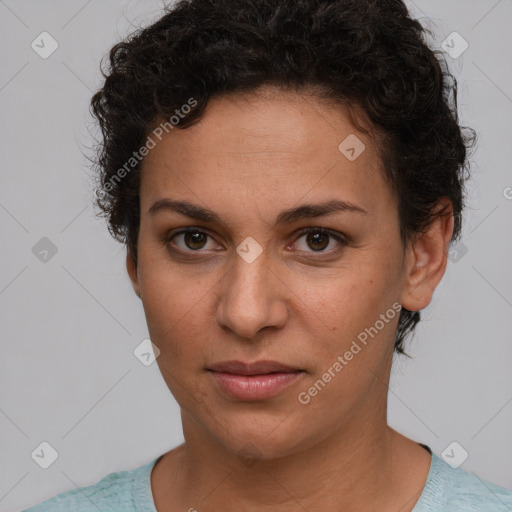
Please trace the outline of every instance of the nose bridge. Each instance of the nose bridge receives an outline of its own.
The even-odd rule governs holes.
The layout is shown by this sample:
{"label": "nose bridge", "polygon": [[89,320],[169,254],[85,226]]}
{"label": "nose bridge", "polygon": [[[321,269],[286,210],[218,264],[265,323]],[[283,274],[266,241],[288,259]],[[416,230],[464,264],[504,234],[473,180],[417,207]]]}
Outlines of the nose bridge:
{"label": "nose bridge", "polygon": [[[252,338],[258,331],[267,326],[280,326],[284,320],[282,314],[287,308],[280,305],[281,299],[276,295],[278,292],[272,282],[275,277],[270,269],[267,254],[263,251],[255,259],[249,258],[244,258],[244,254],[249,254],[254,248],[249,244],[249,251],[243,243],[238,248],[231,271],[225,276],[224,285],[217,315],[218,323],[236,332],[240,337]],[[237,254],[245,248],[245,253]]]}
{"label": "nose bridge", "polygon": [[[268,278],[269,269],[268,268],[268,259],[267,255],[261,254],[252,261],[244,259],[243,256],[237,255],[234,259],[229,286],[231,293],[237,296],[241,295],[246,301],[255,301],[260,300]],[[243,250],[242,243],[239,250]]]}

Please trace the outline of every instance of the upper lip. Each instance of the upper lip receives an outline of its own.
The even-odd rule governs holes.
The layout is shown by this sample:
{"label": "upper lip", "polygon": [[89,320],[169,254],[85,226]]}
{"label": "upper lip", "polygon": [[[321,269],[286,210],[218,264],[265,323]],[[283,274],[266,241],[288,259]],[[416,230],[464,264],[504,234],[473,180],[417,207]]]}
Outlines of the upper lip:
{"label": "upper lip", "polygon": [[301,370],[272,360],[263,360],[251,363],[247,363],[240,361],[228,361],[215,364],[209,367],[208,369],[213,371],[227,373],[242,375],[259,375],[277,372],[296,372]]}

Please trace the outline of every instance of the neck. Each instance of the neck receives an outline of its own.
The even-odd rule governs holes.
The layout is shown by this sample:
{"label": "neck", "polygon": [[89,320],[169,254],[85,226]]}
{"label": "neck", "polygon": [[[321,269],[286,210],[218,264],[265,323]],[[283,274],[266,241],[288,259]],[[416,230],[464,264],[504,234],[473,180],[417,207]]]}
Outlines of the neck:
{"label": "neck", "polygon": [[278,504],[280,511],[315,510],[321,502],[321,509],[326,512],[343,510],[348,512],[373,509],[389,491],[390,476],[392,468],[392,437],[389,428],[377,433],[370,433],[362,439],[360,431],[356,437],[350,436],[347,430],[343,431],[338,439],[329,438],[309,448],[277,459],[257,460],[250,466],[242,465],[235,455],[207,461],[184,444],[183,459],[189,496],[193,493],[200,500],[194,508],[198,510],[243,510],[249,512],[265,510],[275,511]]}
{"label": "neck", "polygon": [[366,416],[357,415],[357,420],[347,422],[332,435],[320,442],[316,441],[302,449],[292,448],[288,454],[279,457],[255,459],[251,464],[241,459],[236,451],[206,435],[186,413],[182,413],[185,443],[168,454],[169,458],[155,479],[155,503],[159,512],[179,510],[196,510],[200,512],[223,510],[228,512],[242,509],[248,512],[278,509],[283,512],[296,511],[298,507],[307,510],[317,509],[321,505],[323,512],[373,510],[410,512],[423,489],[426,478],[428,453],[418,445],[387,426],[383,416],[370,408]]}

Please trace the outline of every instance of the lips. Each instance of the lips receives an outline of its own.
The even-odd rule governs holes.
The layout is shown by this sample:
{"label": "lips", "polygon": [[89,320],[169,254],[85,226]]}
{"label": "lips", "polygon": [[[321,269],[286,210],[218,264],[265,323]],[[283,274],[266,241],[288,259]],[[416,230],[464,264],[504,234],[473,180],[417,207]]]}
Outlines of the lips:
{"label": "lips", "polygon": [[250,376],[251,375],[261,375],[273,373],[290,373],[299,371],[301,370],[275,361],[265,360],[267,361],[259,361],[252,363],[246,363],[239,361],[229,361],[216,364],[210,367],[209,370],[225,373]]}
{"label": "lips", "polygon": [[304,371],[275,361],[260,361],[252,363],[246,363],[238,361],[229,361],[213,365],[208,369],[221,392],[231,398],[244,401],[255,401],[267,399],[277,395],[297,381],[304,373]]}

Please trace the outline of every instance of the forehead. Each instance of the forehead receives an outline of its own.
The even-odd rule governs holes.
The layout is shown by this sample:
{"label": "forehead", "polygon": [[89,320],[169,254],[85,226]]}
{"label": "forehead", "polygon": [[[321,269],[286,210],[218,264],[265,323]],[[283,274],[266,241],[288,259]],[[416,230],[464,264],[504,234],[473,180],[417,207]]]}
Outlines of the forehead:
{"label": "forehead", "polygon": [[364,202],[370,211],[372,202],[389,199],[391,192],[386,182],[375,135],[361,133],[352,123],[348,110],[309,95],[268,88],[257,93],[229,95],[211,99],[199,121],[186,129],[175,128],[166,133],[146,157],[142,168],[141,191],[141,204],[149,208],[151,202],[166,196],[186,195],[189,200],[203,199],[212,206],[217,196],[221,200],[248,200],[256,196],[268,198],[268,203],[260,201],[259,206],[276,202],[294,204],[302,198],[323,200],[339,193],[345,200]]}

